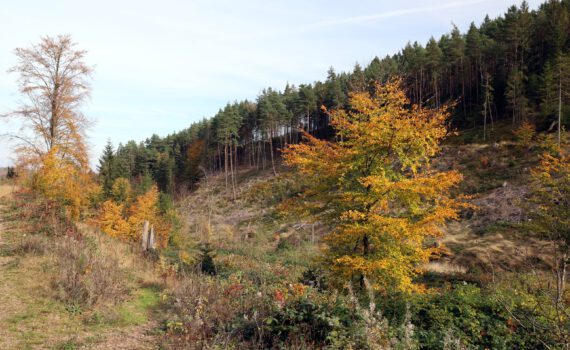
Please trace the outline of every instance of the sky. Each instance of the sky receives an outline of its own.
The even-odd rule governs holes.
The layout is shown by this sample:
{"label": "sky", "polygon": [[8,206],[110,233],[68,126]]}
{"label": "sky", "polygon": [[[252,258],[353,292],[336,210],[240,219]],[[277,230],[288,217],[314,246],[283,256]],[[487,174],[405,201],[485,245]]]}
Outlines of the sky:
{"label": "sky", "polygon": [[[28,47],[47,35],[70,34],[79,48],[87,50],[86,62],[94,67],[91,99],[83,106],[83,112],[95,122],[88,133],[91,161],[93,168],[108,138],[116,146],[129,140],[141,141],[154,134],[165,136],[187,127],[193,122],[212,116],[228,102],[246,99],[253,100],[264,87],[282,89],[287,82],[297,85],[325,79],[327,70],[332,66],[337,72],[352,70],[356,62],[364,66],[376,56],[382,57],[396,53],[409,41],[426,42],[432,35],[437,38],[450,31],[453,23],[464,33],[472,21],[479,25],[487,13],[491,18],[504,14],[510,5],[520,3],[513,0],[404,0],[395,1],[375,0],[340,1],[322,0],[265,1],[171,0],[154,1],[138,0],[108,0],[88,1],[66,0],[20,0],[3,2],[0,17],[0,115],[15,108],[21,97],[17,91],[16,74],[6,71],[16,64],[15,47]],[[0,167],[14,164],[13,145],[6,137],[0,136]],[[2,118],[0,122],[0,134],[21,132],[19,121]],[[536,9],[542,0],[529,0],[530,9]]]}

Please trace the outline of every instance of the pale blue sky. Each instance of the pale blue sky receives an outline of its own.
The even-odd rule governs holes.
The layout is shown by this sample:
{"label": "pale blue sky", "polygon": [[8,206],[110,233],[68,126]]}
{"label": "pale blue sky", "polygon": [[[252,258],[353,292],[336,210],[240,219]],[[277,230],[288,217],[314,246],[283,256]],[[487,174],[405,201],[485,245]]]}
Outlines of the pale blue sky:
{"label": "pale blue sky", "polygon": [[[87,62],[95,66],[92,97],[83,110],[96,121],[89,133],[92,164],[96,161],[108,137],[115,145],[133,139],[140,141],[154,133],[163,136],[189,126],[193,122],[212,115],[229,100],[254,99],[261,89],[269,86],[282,89],[287,81],[296,85],[324,79],[328,68],[332,66],[338,71],[351,70],[356,62],[366,65],[373,57],[395,53],[409,41],[425,42],[432,34],[436,38],[449,31],[453,22],[464,32],[472,20],[479,24],[487,13],[493,17],[504,13],[514,2],[510,0],[489,0],[311,1],[306,0],[286,1],[177,1],[171,0],[153,1],[129,0],[67,1],[20,0],[2,2],[0,17],[0,115],[14,107],[19,98],[15,82],[16,76],[5,72],[16,63],[13,49],[35,43],[44,35],[70,34],[82,49],[88,50]],[[12,164],[11,145],[5,140],[0,140],[0,167]],[[18,123],[0,121],[0,133],[19,131]],[[529,0],[530,7],[535,10],[542,1]]]}

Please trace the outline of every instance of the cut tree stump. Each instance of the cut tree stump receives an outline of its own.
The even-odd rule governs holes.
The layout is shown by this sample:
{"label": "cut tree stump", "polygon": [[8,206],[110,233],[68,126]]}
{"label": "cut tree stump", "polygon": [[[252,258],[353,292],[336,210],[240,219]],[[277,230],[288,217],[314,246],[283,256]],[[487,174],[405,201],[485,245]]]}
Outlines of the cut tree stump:
{"label": "cut tree stump", "polygon": [[[143,252],[145,251],[152,250],[156,249],[155,237],[154,226],[150,225],[149,221],[145,221],[143,226],[142,233],[142,248]],[[149,229],[150,226],[150,231]]]}

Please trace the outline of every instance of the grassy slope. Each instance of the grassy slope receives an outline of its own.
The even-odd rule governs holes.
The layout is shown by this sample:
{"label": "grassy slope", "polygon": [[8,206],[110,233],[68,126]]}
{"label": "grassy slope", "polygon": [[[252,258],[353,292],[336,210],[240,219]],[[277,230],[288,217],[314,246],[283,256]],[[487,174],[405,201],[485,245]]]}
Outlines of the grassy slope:
{"label": "grassy slope", "polygon": [[92,310],[85,310],[69,307],[56,299],[50,286],[51,278],[58,271],[53,271],[53,258],[48,250],[44,253],[19,253],[14,251],[29,234],[21,232],[22,223],[17,220],[14,213],[7,213],[10,190],[7,185],[0,185],[0,294],[2,298],[0,305],[0,349],[155,349],[156,340],[153,333],[157,325],[152,321],[150,312],[158,304],[159,292],[153,285],[144,282],[155,277],[130,265],[134,260],[127,246],[108,241],[106,237],[96,237],[100,246],[115,250],[116,254],[122,255],[122,263],[130,272],[130,283],[131,291],[124,301],[117,305],[102,305]]}
{"label": "grassy slope", "polygon": [[[479,129],[472,130],[452,138],[443,148],[442,154],[434,161],[434,167],[441,170],[458,169],[464,176],[464,180],[457,192],[471,195],[470,202],[478,208],[472,213],[466,213],[460,221],[449,223],[446,237],[441,241],[449,248],[450,254],[440,261],[429,264],[428,270],[442,275],[467,274],[486,279],[494,271],[524,271],[541,266],[547,269],[550,259],[544,248],[545,243],[521,234],[521,223],[526,220],[525,209],[521,209],[528,187],[530,168],[537,164],[540,151],[536,145],[528,149],[523,149],[515,143],[510,132],[510,125],[497,125],[493,142],[482,143]],[[264,200],[264,196],[279,196],[274,192],[284,185],[265,186],[272,178],[270,171],[243,170],[238,178],[237,199],[231,201],[231,191],[225,192],[225,178],[221,174],[213,177],[182,202],[181,210],[187,222],[186,232],[190,235],[181,239],[188,242],[209,241],[217,254],[216,260],[225,270],[271,274],[280,269],[296,278],[309,263],[310,258],[318,254],[320,237],[326,233],[326,228],[316,225],[316,243],[312,243],[312,225],[295,219],[284,220],[276,213],[271,201]]]}
{"label": "grassy slope", "polygon": [[[87,348],[101,349],[112,348],[136,349],[155,348],[160,342],[159,324],[167,317],[158,306],[163,287],[168,289],[168,283],[160,279],[157,267],[142,264],[140,257],[125,245],[90,231],[96,242],[121,258],[121,264],[129,273],[130,295],[116,306],[105,305],[79,313],[68,308],[54,298],[49,282],[54,273],[50,255],[21,255],[9,253],[23,233],[4,206],[3,221],[0,225],[0,293],[3,299],[0,305],[0,349],[42,348],[64,349]],[[277,214],[274,206],[280,191],[285,191],[288,184],[270,185],[272,172],[242,169],[237,180],[237,198],[233,201],[231,191],[226,191],[224,174],[208,177],[195,192],[178,202],[184,225],[177,239],[180,247],[163,253],[173,261],[196,261],[199,242],[208,242],[212,248],[219,275],[234,279],[247,278],[261,284],[277,280],[295,282],[318,253],[321,238],[327,228],[291,218],[285,219]],[[548,264],[548,257],[541,255],[542,243],[520,235],[519,224],[525,218],[519,206],[527,190],[529,168],[537,163],[537,149],[525,150],[516,147],[506,132],[496,143],[481,144],[475,133],[461,135],[451,140],[434,164],[441,170],[455,168],[462,172],[466,179],[458,191],[474,195],[470,201],[480,207],[476,212],[449,226],[444,242],[450,249],[450,255],[427,267],[437,276],[484,277],[497,270],[520,271],[537,262]],[[0,200],[9,203],[6,194]],[[9,192],[5,185],[0,191]]]}

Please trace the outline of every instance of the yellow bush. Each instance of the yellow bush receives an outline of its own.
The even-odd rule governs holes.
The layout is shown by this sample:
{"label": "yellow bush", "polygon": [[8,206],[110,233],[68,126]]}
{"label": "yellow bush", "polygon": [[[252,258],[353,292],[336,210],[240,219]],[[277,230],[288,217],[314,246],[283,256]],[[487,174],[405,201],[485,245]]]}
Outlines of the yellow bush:
{"label": "yellow bush", "polygon": [[54,147],[50,152],[46,154],[41,158],[38,170],[32,177],[31,187],[34,192],[39,193],[47,199],[54,201],[63,206],[71,219],[75,220],[79,218],[81,210],[88,205],[90,194],[97,190],[97,186],[88,173],[79,166],[70,160],[62,158],[58,155],[58,147]]}
{"label": "yellow bush", "polygon": [[[132,204],[125,211],[125,204],[109,200],[103,203],[100,215],[98,220],[98,224],[101,230],[112,236],[121,238],[129,241],[136,242],[141,239],[141,233],[146,220],[154,227],[158,247],[164,247],[168,242],[169,234],[171,227],[161,214],[158,207],[159,201],[159,192],[156,186],[152,186],[150,190],[136,198]],[[126,184],[122,181],[115,181],[113,188],[113,192],[117,189],[122,189],[116,192],[122,195],[119,198],[126,200],[125,194],[130,195],[130,184]]]}
{"label": "yellow bush", "polygon": [[102,231],[114,237],[128,237],[131,230],[130,224],[123,218],[123,213],[124,207],[122,204],[118,204],[111,200],[109,200],[103,203],[98,221],[98,223]]}
{"label": "yellow bush", "polygon": [[529,147],[532,140],[536,134],[536,130],[534,125],[532,123],[525,121],[513,132],[520,146],[525,147]]}

